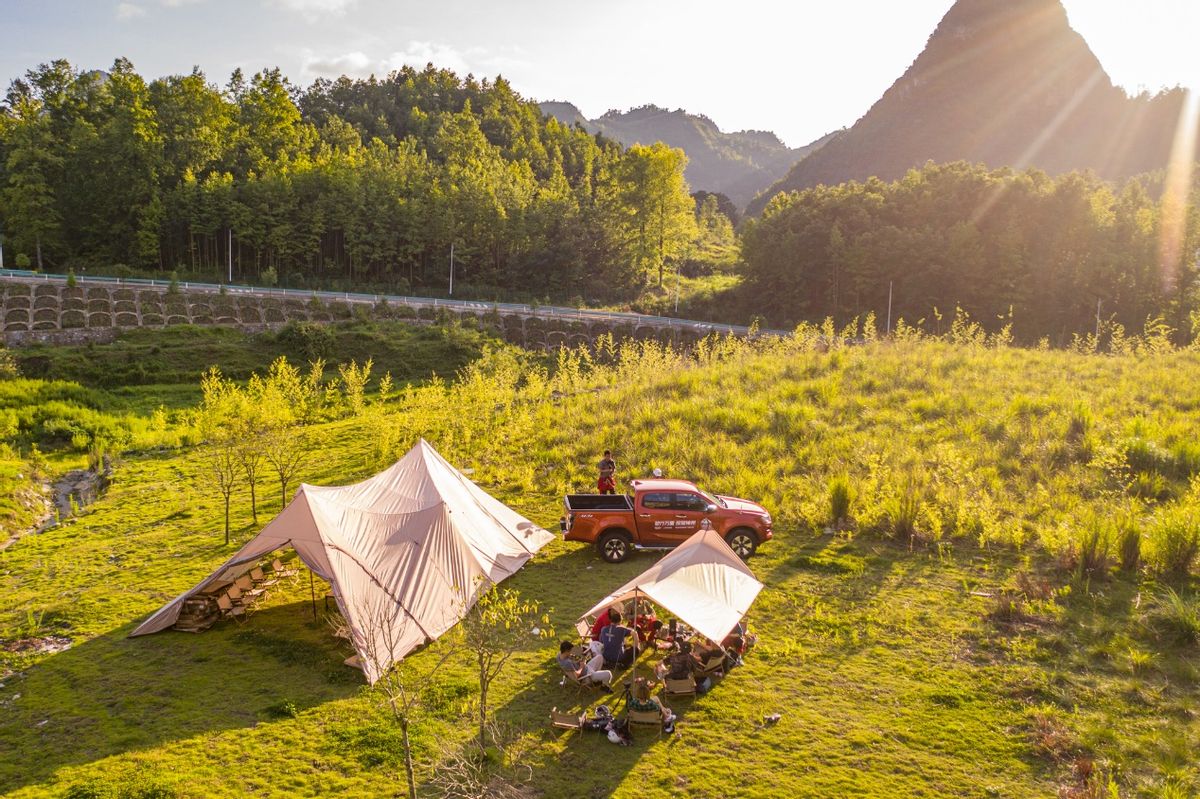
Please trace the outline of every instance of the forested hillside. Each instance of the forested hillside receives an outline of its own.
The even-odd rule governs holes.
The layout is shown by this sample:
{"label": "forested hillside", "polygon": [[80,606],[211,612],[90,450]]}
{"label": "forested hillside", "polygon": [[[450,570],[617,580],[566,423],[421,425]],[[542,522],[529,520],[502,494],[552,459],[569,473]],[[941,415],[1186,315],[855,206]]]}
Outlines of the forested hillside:
{"label": "forested hillside", "polygon": [[367,284],[429,292],[446,291],[453,245],[456,283],[483,293],[611,299],[631,295],[696,236],[695,214],[682,173],[686,158],[664,146],[625,148],[546,118],[503,80],[461,79],[446,70],[405,68],[382,79],[318,81],[306,89],[293,85],[275,69],[246,78],[239,71],[220,89],[198,71],[147,81],[123,58],[107,72],[80,72],[63,60],[40,66],[10,85],[0,117],[0,223],[20,262],[58,271],[96,267],[225,274],[231,259],[233,279],[291,286]]}
{"label": "forested hillside", "polygon": [[1061,0],[959,0],[948,12],[913,65],[855,125],[827,147],[798,163],[784,179],[763,193],[748,209],[756,215],[777,192],[877,177],[891,181],[930,161],[937,163],[965,160],[994,166],[1038,167],[1054,175],[1089,168],[1104,178],[1118,180],[1165,168],[1183,104],[1183,90],[1129,97],[1113,84],[1083,38],[1071,28]]}
{"label": "forested hillside", "polygon": [[639,143],[648,144],[660,141],[685,151],[689,160],[686,176],[692,188],[727,195],[741,208],[763,190],[784,176],[795,163],[819,149],[836,137],[838,133],[829,134],[803,147],[789,148],[774,134],[766,131],[723,132],[707,116],[648,105],[624,112],[612,110],[595,120],[587,120],[575,106],[566,102],[544,102],[539,105],[543,112],[570,126],[578,124],[590,132],[598,133],[628,146]]}
{"label": "forested hillside", "polygon": [[[1117,326],[1139,333],[1148,320],[1158,318],[1185,335],[1200,323],[1195,253],[1200,249],[1200,207],[1192,201],[1178,262],[1165,257],[1163,248],[1163,204],[1152,197],[1160,188],[1134,181],[1118,189],[1090,174],[1074,173],[1054,179],[1039,171],[995,170],[959,163],[914,170],[894,184],[874,179],[778,196],[745,235],[745,305],[756,307],[773,326],[830,315],[841,320],[872,311],[884,322],[891,294],[892,319],[923,320],[930,330],[946,329],[957,305],[996,330],[1010,322],[1017,337],[1031,344],[1044,336],[1057,345],[1068,345],[1075,334],[1119,335]],[[1200,179],[1194,184],[1193,197],[1200,197]]]}

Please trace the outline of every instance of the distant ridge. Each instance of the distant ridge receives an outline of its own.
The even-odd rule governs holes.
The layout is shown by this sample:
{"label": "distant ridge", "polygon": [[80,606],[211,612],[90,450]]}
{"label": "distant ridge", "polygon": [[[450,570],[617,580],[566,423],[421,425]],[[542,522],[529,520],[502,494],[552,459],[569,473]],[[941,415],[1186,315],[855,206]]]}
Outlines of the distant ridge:
{"label": "distant ridge", "polygon": [[581,125],[591,133],[599,133],[624,145],[649,144],[659,141],[684,150],[690,160],[685,175],[692,189],[725,194],[742,208],[760,192],[785,175],[791,166],[832,139],[837,134],[830,134],[805,147],[787,148],[774,133],[763,131],[722,132],[714,122],[706,116],[649,105],[627,111],[610,111],[595,120],[587,120],[577,107],[568,102],[552,101],[539,103],[542,112],[569,126]]}
{"label": "distant ridge", "polygon": [[1165,167],[1184,98],[1182,90],[1131,98],[1114,85],[1082,37],[1072,29],[1060,0],[959,0],[947,13],[912,66],[852,128],[829,145],[797,164],[788,175],[751,203],[748,212],[757,215],[775,193],[878,176],[889,181],[926,162],[971,161],[994,166],[1036,166],[1052,174],[1090,168],[1106,179],[1119,179]]}

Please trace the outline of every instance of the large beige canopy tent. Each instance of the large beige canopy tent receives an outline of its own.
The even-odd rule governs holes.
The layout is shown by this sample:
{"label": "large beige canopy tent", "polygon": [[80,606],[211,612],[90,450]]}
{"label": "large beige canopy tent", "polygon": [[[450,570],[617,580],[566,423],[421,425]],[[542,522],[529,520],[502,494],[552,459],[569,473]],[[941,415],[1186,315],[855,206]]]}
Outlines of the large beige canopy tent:
{"label": "large beige canopy tent", "polygon": [[591,628],[586,621],[613,606],[637,599],[647,599],[672,613],[702,635],[718,643],[729,634],[746,613],[763,587],[749,568],[713,529],[702,529],[646,571],[603,599],[581,617],[578,628],[583,635]]}
{"label": "large beige canopy tent", "polygon": [[290,504],[255,537],[201,583],[163,607],[130,634],[136,636],[168,629],[177,621],[184,599],[239,577],[265,555],[290,546],[313,572],[330,583],[338,607],[345,619],[368,681],[374,683],[385,669],[418,646],[436,638],[452,627],[490,586],[513,574],[554,537],[484,492],[422,440],[397,463],[363,482],[343,487],[301,486]]}

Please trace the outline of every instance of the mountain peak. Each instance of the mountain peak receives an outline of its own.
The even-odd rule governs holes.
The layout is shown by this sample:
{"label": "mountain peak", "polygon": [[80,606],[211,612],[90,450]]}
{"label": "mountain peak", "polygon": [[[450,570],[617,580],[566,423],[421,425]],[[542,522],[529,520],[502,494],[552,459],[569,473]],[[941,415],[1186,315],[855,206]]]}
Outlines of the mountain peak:
{"label": "mountain peak", "polygon": [[1021,168],[1033,165],[1053,174],[1091,168],[1105,178],[1119,179],[1165,166],[1182,98],[1181,92],[1131,99],[1113,84],[1083,38],[1071,28],[1061,0],[958,0],[944,17],[911,67],[851,129],[827,147],[798,163],[786,178],[758,197],[748,211],[757,214],[775,192],[877,177],[890,181],[929,161],[941,163],[960,160]]}
{"label": "mountain peak", "polygon": [[680,109],[670,110],[650,103],[626,111],[610,110],[595,120],[584,120],[575,106],[562,102],[547,102],[540,105],[542,111],[566,124],[580,123],[588,130],[628,146],[659,141],[684,150],[689,158],[685,176],[692,189],[725,194],[741,208],[763,189],[781,178],[795,162],[820,145],[811,145],[807,148],[790,149],[773,133],[758,131],[724,133],[711,118]]}

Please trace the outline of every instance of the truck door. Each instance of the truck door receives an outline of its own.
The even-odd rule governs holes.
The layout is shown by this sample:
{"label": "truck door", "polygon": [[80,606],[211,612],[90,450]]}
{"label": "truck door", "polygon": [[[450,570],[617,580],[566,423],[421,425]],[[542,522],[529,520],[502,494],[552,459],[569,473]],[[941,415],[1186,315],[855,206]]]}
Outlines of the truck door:
{"label": "truck door", "polygon": [[640,543],[645,546],[670,546],[673,542],[671,531],[674,525],[674,514],[672,508],[674,500],[673,492],[646,492],[639,497],[636,513]]}
{"label": "truck door", "polygon": [[701,522],[706,518],[705,510],[708,504],[706,499],[693,492],[673,492],[671,512],[674,521],[674,525],[672,529],[673,543],[681,543],[700,529]]}

